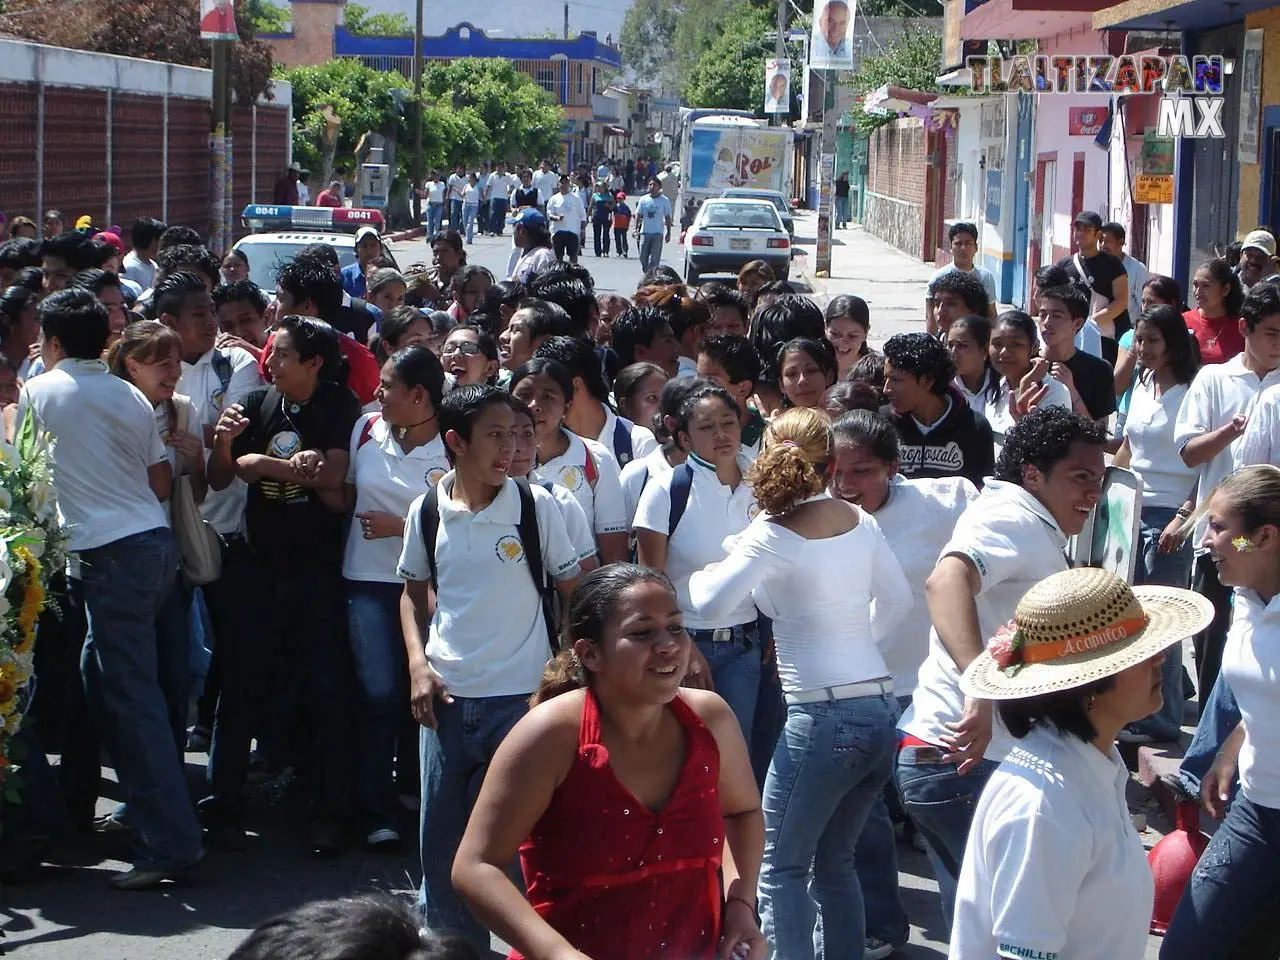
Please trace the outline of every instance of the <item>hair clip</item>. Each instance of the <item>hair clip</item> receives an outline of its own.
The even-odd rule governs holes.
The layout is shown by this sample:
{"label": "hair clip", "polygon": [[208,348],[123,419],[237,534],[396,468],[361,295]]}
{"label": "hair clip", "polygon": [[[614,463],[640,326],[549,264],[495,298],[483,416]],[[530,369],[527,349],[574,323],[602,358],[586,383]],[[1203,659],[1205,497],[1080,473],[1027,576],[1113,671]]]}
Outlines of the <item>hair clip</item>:
{"label": "hair clip", "polygon": [[799,445],[795,441],[788,439],[781,441],[781,446],[783,447],[799,449]]}

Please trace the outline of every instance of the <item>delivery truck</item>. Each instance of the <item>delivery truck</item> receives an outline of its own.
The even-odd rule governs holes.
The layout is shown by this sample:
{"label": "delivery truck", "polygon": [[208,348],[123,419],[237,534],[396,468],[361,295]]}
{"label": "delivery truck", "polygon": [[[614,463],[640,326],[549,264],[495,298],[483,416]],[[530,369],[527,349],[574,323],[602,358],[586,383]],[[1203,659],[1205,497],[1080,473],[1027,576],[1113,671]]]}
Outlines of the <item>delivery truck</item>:
{"label": "delivery truck", "polygon": [[686,109],[682,111],[679,151],[681,177],[677,206],[681,227],[685,228],[692,222],[703,200],[720,196],[728,188],[749,188],[781,191],[785,197],[792,197],[793,130],[786,127],[768,127],[765,122],[744,111],[713,109]]}

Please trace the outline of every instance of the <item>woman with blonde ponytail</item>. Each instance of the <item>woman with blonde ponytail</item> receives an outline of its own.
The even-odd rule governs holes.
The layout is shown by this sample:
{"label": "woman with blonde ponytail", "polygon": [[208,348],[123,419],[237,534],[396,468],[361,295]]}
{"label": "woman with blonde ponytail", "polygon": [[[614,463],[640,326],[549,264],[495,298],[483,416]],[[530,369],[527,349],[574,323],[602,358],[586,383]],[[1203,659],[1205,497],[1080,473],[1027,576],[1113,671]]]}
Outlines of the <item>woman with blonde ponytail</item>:
{"label": "woman with blonde ponytail", "polygon": [[834,444],[830,420],[817,409],[797,408],[780,415],[765,432],[762,452],[746,476],[762,511],[741,535],[726,542],[727,558],[691,575],[690,598],[700,617],[719,619],[749,596],[773,624],[777,662],[787,706],[786,725],[773,756],[764,789],[766,844],[759,891],[763,931],[780,958],[803,960],[815,957],[815,934],[821,938],[818,954],[860,960],[864,954],[865,922],[863,900],[854,867],[854,848],[864,820],[892,773],[898,708],[888,670],[877,648],[912,606],[910,585],[873,518],[852,504],[831,498],[827,491],[834,463]]}

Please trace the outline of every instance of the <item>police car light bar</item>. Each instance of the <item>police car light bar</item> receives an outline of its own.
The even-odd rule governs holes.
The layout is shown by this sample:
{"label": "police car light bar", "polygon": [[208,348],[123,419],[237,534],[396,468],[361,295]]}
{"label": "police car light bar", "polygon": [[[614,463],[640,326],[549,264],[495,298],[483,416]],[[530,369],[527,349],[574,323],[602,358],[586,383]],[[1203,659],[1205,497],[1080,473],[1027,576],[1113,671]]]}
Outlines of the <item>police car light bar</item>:
{"label": "police car light bar", "polygon": [[245,226],[255,231],[298,229],[322,229],[345,232],[354,232],[363,226],[371,226],[381,232],[385,222],[381,211],[372,209],[263,204],[249,204],[243,209],[242,220]]}

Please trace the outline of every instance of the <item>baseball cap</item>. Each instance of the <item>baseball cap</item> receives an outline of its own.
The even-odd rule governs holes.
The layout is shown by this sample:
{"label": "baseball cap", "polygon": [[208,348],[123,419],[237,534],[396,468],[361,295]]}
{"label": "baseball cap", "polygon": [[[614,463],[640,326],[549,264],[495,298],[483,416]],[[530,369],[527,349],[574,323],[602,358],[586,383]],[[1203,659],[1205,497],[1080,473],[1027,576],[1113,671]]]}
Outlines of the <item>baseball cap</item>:
{"label": "baseball cap", "polygon": [[527,228],[541,228],[545,229],[548,223],[546,217],[540,212],[532,208],[525,208],[518,213],[513,219],[513,224],[517,226],[523,226]]}
{"label": "baseball cap", "polygon": [[1258,249],[1273,258],[1276,254],[1276,239],[1268,230],[1254,230],[1247,234],[1242,245],[1242,250],[1251,248]]}
{"label": "baseball cap", "polygon": [[615,196],[615,199],[620,200],[625,200],[627,195],[626,195],[625,191],[618,191]]}
{"label": "baseball cap", "polygon": [[75,227],[76,230],[82,230],[91,229],[93,225],[92,218],[88,215],[82,215],[76,220]]}
{"label": "baseball cap", "polygon": [[371,236],[376,238],[379,237],[378,231],[374,228],[370,226],[362,226],[356,232],[354,241],[357,246],[366,238]]}
{"label": "baseball cap", "polygon": [[1090,226],[1096,229],[1101,230],[1103,223],[1102,219],[1098,213],[1090,211],[1082,211],[1075,216],[1073,223],[1077,225]]}

